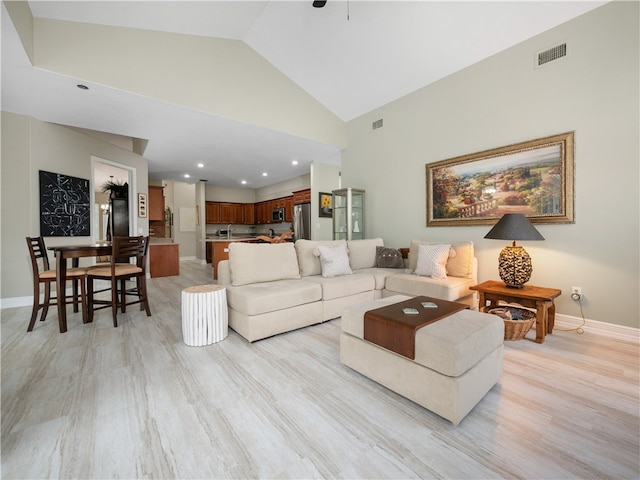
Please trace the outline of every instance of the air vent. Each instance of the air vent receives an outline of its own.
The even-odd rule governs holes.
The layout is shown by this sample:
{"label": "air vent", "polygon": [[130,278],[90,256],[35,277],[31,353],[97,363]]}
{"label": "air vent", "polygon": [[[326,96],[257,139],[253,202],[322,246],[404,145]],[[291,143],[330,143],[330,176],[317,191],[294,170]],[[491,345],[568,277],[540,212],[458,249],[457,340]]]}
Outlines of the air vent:
{"label": "air vent", "polygon": [[383,125],[383,119],[381,119],[374,121],[372,124],[372,130],[375,130],[381,128]]}
{"label": "air vent", "polygon": [[537,54],[537,65],[540,66],[556,60],[563,57],[567,55],[567,46],[566,43],[553,47]]}

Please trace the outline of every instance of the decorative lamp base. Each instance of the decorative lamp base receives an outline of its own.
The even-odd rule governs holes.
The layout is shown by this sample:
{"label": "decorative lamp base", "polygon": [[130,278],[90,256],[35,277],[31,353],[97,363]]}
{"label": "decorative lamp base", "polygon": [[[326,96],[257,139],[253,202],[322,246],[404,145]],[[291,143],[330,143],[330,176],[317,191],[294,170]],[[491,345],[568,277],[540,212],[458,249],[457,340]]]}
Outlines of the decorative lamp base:
{"label": "decorative lamp base", "polygon": [[504,281],[506,286],[512,288],[522,288],[525,283],[530,279],[533,270],[530,256],[523,247],[514,245],[505,247],[500,253],[499,258],[499,266],[498,266],[500,278]]}

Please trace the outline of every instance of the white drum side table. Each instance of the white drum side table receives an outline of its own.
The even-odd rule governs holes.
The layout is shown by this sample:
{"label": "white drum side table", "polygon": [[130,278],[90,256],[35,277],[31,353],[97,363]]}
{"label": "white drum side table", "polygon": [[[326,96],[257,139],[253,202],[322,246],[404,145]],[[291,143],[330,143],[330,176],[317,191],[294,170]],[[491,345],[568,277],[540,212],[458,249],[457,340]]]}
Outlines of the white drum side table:
{"label": "white drum side table", "polygon": [[203,346],[218,342],[226,338],[228,334],[228,314],[225,287],[217,285],[202,285],[185,288],[182,292],[182,326],[184,343],[190,346]]}

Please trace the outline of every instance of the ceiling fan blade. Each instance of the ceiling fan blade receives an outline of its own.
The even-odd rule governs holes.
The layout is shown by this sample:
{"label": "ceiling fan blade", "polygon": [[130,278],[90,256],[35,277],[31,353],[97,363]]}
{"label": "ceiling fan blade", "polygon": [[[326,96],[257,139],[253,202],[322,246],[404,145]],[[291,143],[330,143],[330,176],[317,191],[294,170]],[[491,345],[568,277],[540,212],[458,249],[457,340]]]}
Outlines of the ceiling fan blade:
{"label": "ceiling fan blade", "polygon": [[314,0],[313,3],[313,7],[317,8],[321,8],[325,6],[326,2],[326,0]]}

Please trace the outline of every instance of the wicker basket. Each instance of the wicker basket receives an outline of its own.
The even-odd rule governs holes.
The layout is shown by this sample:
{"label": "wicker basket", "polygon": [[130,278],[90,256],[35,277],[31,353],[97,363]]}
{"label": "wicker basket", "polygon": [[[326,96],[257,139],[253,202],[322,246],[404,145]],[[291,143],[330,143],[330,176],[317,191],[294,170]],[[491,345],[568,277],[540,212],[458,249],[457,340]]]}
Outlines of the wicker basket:
{"label": "wicker basket", "polygon": [[[504,333],[504,340],[513,341],[522,339],[532,327],[536,319],[536,314],[529,310],[508,306],[510,307],[500,307],[489,310],[488,313],[494,314],[500,316],[504,321],[505,328]],[[518,313],[522,318],[522,320],[512,320],[511,317],[513,313]]]}

